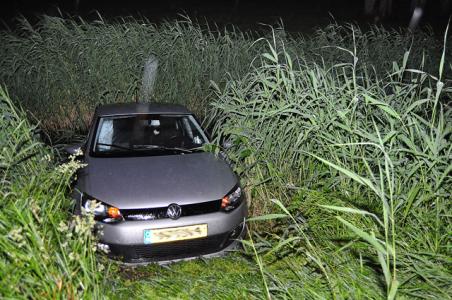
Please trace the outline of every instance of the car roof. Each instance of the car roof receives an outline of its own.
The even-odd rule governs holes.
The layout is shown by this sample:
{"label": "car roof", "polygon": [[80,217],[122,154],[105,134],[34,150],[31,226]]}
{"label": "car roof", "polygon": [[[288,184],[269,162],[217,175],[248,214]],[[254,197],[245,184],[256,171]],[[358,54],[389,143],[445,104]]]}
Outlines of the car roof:
{"label": "car roof", "polygon": [[181,105],[160,103],[117,103],[113,104],[109,104],[100,106],[96,108],[96,115],[99,116],[116,115],[139,114],[192,114],[187,108]]}

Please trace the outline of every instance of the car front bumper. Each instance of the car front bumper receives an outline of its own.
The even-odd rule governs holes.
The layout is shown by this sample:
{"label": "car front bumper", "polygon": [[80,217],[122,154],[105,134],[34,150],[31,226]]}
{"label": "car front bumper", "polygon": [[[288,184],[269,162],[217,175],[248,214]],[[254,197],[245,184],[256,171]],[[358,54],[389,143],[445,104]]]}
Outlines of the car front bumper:
{"label": "car front bumper", "polygon": [[[164,219],[144,221],[125,221],[114,224],[98,223],[97,227],[100,243],[108,246],[110,250],[110,256],[117,257],[126,262],[169,261],[207,255],[214,253],[219,253],[226,249],[230,249],[235,243],[237,239],[243,237],[246,227],[244,222],[247,215],[247,206],[245,201],[238,208],[233,211],[227,213],[223,212],[218,212],[193,216],[182,217],[176,220],[168,219]],[[207,237],[188,240],[179,241],[156,244],[144,244],[144,230],[177,227],[193,225],[207,224],[208,231]]]}

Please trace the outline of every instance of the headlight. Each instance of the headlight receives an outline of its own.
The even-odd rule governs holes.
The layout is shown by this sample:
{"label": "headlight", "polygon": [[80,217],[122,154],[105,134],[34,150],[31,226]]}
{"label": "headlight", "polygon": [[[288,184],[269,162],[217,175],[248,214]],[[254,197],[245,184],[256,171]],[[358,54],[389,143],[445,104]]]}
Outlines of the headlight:
{"label": "headlight", "polygon": [[96,216],[106,216],[106,210],[107,210],[105,205],[93,199],[91,200],[86,200],[83,207],[84,207],[86,213],[91,213],[95,215]]}
{"label": "headlight", "polygon": [[227,195],[222,198],[221,207],[223,210],[227,212],[232,210],[238,207],[241,203],[243,198],[242,195],[242,191],[240,187],[237,187],[237,188]]}
{"label": "headlight", "polygon": [[119,209],[115,207],[105,204],[95,199],[89,199],[84,202],[83,206],[85,213],[92,214],[94,215],[95,220],[102,221],[107,223],[111,223],[119,221],[123,219],[122,215]]}

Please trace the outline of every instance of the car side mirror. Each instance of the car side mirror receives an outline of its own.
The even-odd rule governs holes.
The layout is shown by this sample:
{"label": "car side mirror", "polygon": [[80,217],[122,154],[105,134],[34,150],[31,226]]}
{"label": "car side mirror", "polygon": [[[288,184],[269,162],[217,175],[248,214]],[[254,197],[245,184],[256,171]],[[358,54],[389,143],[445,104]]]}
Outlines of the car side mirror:
{"label": "car side mirror", "polygon": [[65,147],[64,149],[66,153],[70,154],[68,155],[73,155],[80,156],[81,151],[79,150],[83,149],[84,144],[82,143],[79,143],[71,145]]}

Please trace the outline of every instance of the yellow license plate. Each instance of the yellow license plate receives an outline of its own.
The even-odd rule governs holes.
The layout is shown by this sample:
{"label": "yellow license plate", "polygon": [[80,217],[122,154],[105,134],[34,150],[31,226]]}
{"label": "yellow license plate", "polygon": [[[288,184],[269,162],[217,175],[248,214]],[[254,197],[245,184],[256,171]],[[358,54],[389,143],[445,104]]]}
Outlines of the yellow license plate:
{"label": "yellow license plate", "polygon": [[199,224],[197,225],[186,226],[180,227],[167,228],[159,229],[148,229],[144,230],[144,244],[153,244],[184,240],[200,238],[207,236],[207,224]]}

